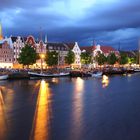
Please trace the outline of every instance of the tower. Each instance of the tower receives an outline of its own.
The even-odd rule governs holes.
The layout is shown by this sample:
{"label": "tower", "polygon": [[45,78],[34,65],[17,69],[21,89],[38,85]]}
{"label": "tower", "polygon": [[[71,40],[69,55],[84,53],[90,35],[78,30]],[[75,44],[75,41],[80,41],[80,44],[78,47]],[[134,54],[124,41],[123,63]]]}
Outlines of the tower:
{"label": "tower", "polygon": [[0,22],[0,40],[4,39],[3,38],[2,31],[2,26]]}
{"label": "tower", "polygon": [[45,35],[45,43],[49,42],[48,41],[47,35]]}

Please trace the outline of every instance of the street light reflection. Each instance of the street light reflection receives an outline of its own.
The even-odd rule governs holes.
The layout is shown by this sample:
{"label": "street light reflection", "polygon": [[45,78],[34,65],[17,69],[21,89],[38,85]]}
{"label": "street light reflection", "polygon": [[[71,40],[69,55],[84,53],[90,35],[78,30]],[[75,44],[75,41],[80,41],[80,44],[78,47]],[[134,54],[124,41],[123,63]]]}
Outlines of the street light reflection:
{"label": "street light reflection", "polygon": [[109,85],[109,80],[108,76],[104,75],[103,74],[102,81],[102,87],[105,88]]}
{"label": "street light reflection", "polygon": [[30,139],[33,140],[48,140],[49,138],[49,131],[50,123],[51,113],[52,115],[51,110],[51,101],[50,99],[51,95],[49,87],[49,85],[50,84],[46,83],[43,79],[40,84],[40,88],[37,102],[36,109],[34,117],[34,121],[33,123],[31,135]]}
{"label": "street light reflection", "polygon": [[70,139],[78,139],[76,140],[80,139],[81,133],[82,133],[83,117],[83,100],[84,84],[84,80],[80,78],[76,78],[78,79],[75,79],[74,83],[73,98],[72,111],[73,109],[72,116],[72,127],[71,127],[72,129],[70,135]]}
{"label": "street light reflection", "polygon": [[6,121],[4,109],[4,102],[1,89],[0,90],[0,140],[4,140],[6,137],[5,133],[6,135],[7,126],[6,128],[7,124],[6,126]]}

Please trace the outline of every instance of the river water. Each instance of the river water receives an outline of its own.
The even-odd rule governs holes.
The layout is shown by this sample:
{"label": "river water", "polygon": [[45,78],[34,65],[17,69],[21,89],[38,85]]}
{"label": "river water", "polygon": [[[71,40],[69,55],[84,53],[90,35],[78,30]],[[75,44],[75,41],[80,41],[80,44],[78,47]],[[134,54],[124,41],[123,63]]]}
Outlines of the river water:
{"label": "river water", "polygon": [[96,78],[56,78],[41,80],[22,80],[0,81],[0,140],[139,140],[140,138],[140,74],[135,74],[131,75],[115,76],[110,77]]}

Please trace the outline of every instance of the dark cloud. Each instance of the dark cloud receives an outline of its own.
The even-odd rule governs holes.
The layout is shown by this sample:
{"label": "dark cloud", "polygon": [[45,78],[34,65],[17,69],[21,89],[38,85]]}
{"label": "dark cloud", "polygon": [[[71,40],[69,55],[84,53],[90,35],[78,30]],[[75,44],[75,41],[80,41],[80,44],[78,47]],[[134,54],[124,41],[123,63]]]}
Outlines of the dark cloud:
{"label": "dark cloud", "polygon": [[[68,1],[70,0],[36,0],[32,1],[26,0],[0,0],[0,19],[2,23],[4,30],[4,34],[8,36],[9,35],[20,35],[25,36],[32,33],[35,37],[39,38],[40,34],[40,31],[42,31],[43,35],[47,34],[50,41],[60,41],[65,42],[78,41],[82,45],[89,45],[93,44],[93,40],[103,45],[111,45],[117,48],[120,43],[122,49],[137,49],[137,42],[140,36],[139,34],[140,30],[140,4],[139,0],[129,0],[125,1],[117,0],[110,0],[107,2],[104,0],[100,0],[100,2],[94,2],[96,3],[82,5],[80,2],[86,0],[78,0],[74,2],[74,0]],[[92,0],[88,0],[87,2],[92,2]]]}

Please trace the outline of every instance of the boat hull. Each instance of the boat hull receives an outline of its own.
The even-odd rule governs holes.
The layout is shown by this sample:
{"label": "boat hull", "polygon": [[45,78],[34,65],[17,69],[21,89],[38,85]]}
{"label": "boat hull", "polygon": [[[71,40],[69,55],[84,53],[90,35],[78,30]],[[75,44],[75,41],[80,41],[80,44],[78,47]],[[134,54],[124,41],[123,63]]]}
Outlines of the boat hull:
{"label": "boat hull", "polygon": [[8,79],[8,75],[1,75],[0,78],[0,80],[4,80]]}
{"label": "boat hull", "polygon": [[97,72],[99,73],[92,73],[91,76],[94,77],[102,77],[103,72],[102,74],[102,72]]}
{"label": "boat hull", "polygon": [[45,78],[54,77],[58,77],[69,76],[69,73],[65,73],[53,74],[44,74],[31,72],[29,72],[27,73],[31,76],[29,77],[47,77]]}

